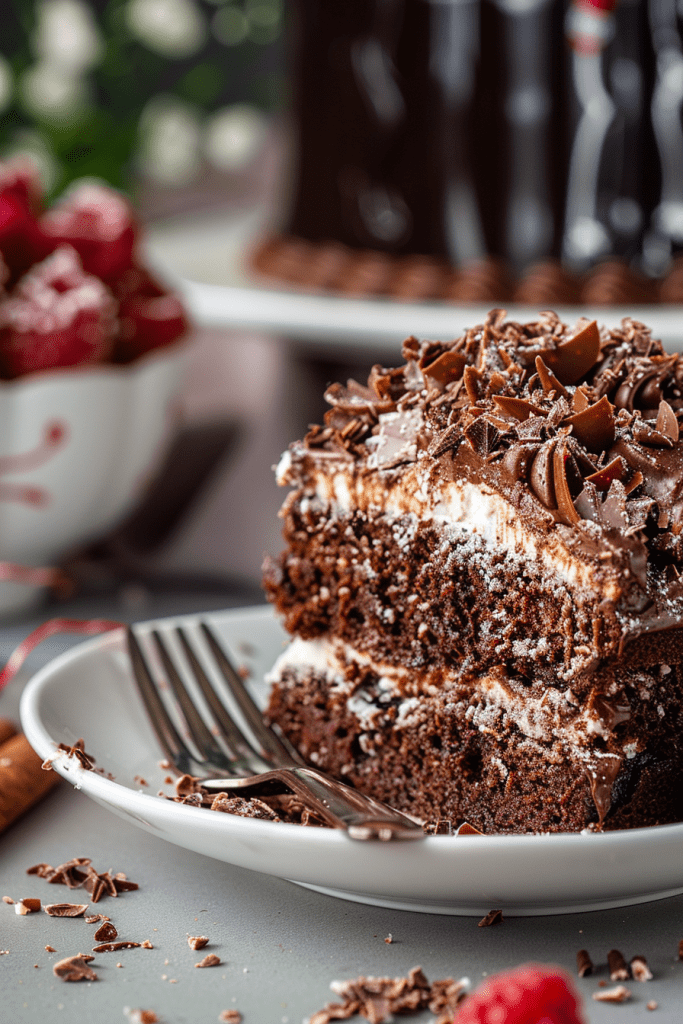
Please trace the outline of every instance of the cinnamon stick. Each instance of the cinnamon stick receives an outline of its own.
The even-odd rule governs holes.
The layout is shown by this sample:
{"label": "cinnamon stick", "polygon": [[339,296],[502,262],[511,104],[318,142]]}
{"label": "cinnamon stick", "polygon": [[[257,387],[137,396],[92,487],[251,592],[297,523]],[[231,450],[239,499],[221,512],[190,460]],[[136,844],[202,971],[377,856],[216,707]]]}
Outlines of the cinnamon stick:
{"label": "cinnamon stick", "polygon": [[58,783],[59,777],[55,772],[42,770],[41,759],[34,751],[23,735],[13,735],[0,745],[0,833],[48,792]]}
{"label": "cinnamon stick", "polygon": [[17,731],[16,728],[11,720],[4,718],[0,718],[0,745],[10,738],[15,735]]}

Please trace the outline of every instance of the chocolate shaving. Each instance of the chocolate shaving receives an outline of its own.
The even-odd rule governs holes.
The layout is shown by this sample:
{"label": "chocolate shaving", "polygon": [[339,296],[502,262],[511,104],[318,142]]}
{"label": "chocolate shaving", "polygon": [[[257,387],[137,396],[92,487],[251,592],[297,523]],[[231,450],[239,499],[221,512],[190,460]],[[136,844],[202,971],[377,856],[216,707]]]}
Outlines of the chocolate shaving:
{"label": "chocolate shaving", "polygon": [[647,423],[641,420],[637,420],[633,427],[633,438],[640,444],[648,447],[663,448],[669,448],[673,447],[673,442],[670,437],[653,428]]}
{"label": "chocolate shaving", "polygon": [[526,421],[529,417],[546,416],[545,411],[527,400],[506,396],[494,395],[493,400],[500,412],[513,418],[522,421]]}
{"label": "chocolate shaving", "polygon": [[559,344],[556,348],[546,349],[540,353],[544,362],[564,385],[571,385],[576,383],[595,365],[600,355],[600,337],[596,321],[591,321],[579,330],[574,336]]}
{"label": "chocolate shaving", "polygon": [[139,948],[141,943],[132,941],[121,940],[113,942],[105,942],[93,947],[93,952],[98,953],[112,951],[117,951],[121,949],[134,948]]}
{"label": "chocolate shaving", "polygon": [[485,417],[479,417],[466,427],[464,431],[465,436],[475,452],[479,455],[484,458],[491,454],[497,448],[500,437],[499,431]]}
{"label": "chocolate shaving", "polygon": [[95,764],[95,758],[85,752],[83,739],[79,738],[74,744],[70,746],[61,742],[57,749],[64,752],[69,756],[77,759],[82,768],[89,770],[93,768]]}
{"label": "chocolate shaving", "polygon": [[623,480],[625,473],[625,461],[618,455],[608,464],[586,478],[586,482],[592,484],[599,490],[604,491],[608,490],[613,480]]}
{"label": "chocolate shaving", "polygon": [[564,522],[570,525],[575,524],[581,520],[574,506],[568,484],[566,472],[566,462],[569,455],[565,445],[557,445],[553,451],[553,484],[557,508]]}
{"label": "chocolate shaving", "polygon": [[637,981],[643,983],[653,979],[653,975],[648,966],[646,958],[641,955],[636,955],[631,960],[630,965],[632,977]]}
{"label": "chocolate shaving", "polygon": [[38,898],[23,898],[15,903],[15,912],[17,915],[24,916],[33,913],[39,912],[41,908],[41,900]]}
{"label": "chocolate shaving", "polygon": [[468,399],[472,405],[476,405],[482,393],[481,389],[483,378],[483,374],[473,366],[469,365],[465,367],[463,374],[463,380]]}
{"label": "chocolate shaving", "polygon": [[242,1016],[240,1012],[234,1009],[230,1009],[220,1012],[218,1020],[223,1024],[241,1024]]}
{"label": "chocolate shaving", "polygon": [[630,970],[621,952],[616,949],[611,949],[607,955],[608,965],[611,981],[619,981],[628,980],[630,977]]}
{"label": "chocolate shaving", "polygon": [[594,965],[587,950],[581,949],[576,953],[577,969],[577,973],[579,977],[583,977],[591,975],[593,973]]}
{"label": "chocolate shaving", "polygon": [[616,425],[612,406],[607,397],[602,397],[597,403],[566,418],[565,424],[572,426],[574,435],[582,445],[594,452],[606,451],[614,442],[616,430]]}
{"label": "chocolate shaving", "polygon": [[659,405],[659,408],[655,428],[658,432],[670,438],[673,443],[679,442],[679,425],[676,415],[671,407],[666,401],[662,400]]}
{"label": "chocolate shaving", "polygon": [[199,962],[195,964],[195,968],[203,968],[212,967],[220,965],[221,961],[219,957],[214,954],[208,954]]}
{"label": "chocolate shaving", "polygon": [[491,910],[478,922],[478,927],[488,927],[500,924],[504,921],[503,915],[501,910]]}
{"label": "chocolate shaving", "polygon": [[421,366],[424,374],[445,385],[462,377],[466,362],[466,358],[462,353],[449,350],[444,352],[436,359],[427,366]]}
{"label": "chocolate shaving", "polygon": [[555,439],[543,445],[535,456],[531,469],[529,480],[531,489],[547,509],[557,509],[553,476]]}
{"label": "chocolate shaving", "polygon": [[593,1000],[611,1003],[621,1003],[631,999],[631,992],[623,984],[610,989],[602,989],[592,994]]}
{"label": "chocolate shaving", "polygon": [[448,428],[435,438],[427,451],[432,458],[437,459],[446,452],[456,447],[459,443],[462,432],[460,427],[454,425]]}
{"label": "chocolate shaving", "polygon": [[59,903],[53,904],[45,905],[44,910],[49,916],[56,917],[66,917],[75,918],[83,915],[89,904]]}
{"label": "chocolate shaving", "polygon": [[93,935],[95,941],[98,942],[112,941],[118,937],[118,933],[116,928],[109,920],[105,920]]}
{"label": "chocolate shaving", "polygon": [[97,974],[88,965],[95,957],[84,954],[80,954],[59,961],[53,965],[53,972],[56,977],[68,982],[74,982],[86,980],[91,981],[97,980]]}
{"label": "chocolate shaving", "polygon": [[457,830],[456,835],[460,836],[467,835],[484,835],[484,833],[477,829],[468,822],[463,822]]}
{"label": "chocolate shaving", "polygon": [[569,393],[554,374],[545,363],[541,356],[537,356],[535,362],[536,370],[544,391],[548,393],[553,391],[559,396],[569,399]]}
{"label": "chocolate shaving", "polygon": [[209,941],[208,937],[204,936],[188,936],[187,941],[190,948],[196,951],[203,948],[207,945]]}

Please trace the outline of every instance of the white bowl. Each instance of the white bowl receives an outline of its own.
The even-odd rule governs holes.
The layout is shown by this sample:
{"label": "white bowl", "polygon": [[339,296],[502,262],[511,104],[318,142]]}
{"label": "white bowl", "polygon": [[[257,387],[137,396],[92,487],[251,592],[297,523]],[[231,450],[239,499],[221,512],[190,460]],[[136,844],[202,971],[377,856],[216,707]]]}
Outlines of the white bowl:
{"label": "white bowl", "polygon": [[[180,343],[151,352],[127,366],[103,364],[40,372],[9,382],[0,382],[0,561],[29,567],[54,566],[69,550],[93,541],[107,533],[132,510],[166,452],[177,417],[176,403],[186,364],[187,344]],[[0,615],[26,608],[37,600],[43,588],[21,582],[0,582]]]}

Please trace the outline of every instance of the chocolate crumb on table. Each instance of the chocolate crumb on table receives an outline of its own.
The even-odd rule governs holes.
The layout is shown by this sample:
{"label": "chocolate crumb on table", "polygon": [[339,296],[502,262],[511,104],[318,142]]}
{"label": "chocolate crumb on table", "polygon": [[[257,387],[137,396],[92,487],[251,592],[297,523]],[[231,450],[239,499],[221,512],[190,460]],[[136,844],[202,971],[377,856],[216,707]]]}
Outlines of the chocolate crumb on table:
{"label": "chocolate crumb on table", "polygon": [[3,902],[9,905],[13,905],[15,902],[11,897],[7,896],[3,896],[2,899]]}
{"label": "chocolate crumb on table", "polygon": [[611,981],[624,981],[630,979],[630,970],[620,950],[612,949],[607,954],[608,965]]}
{"label": "chocolate crumb on table", "polygon": [[594,969],[594,966],[587,950],[581,949],[576,953],[577,967],[577,973],[579,977],[583,977],[591,975]]}
{"label": "chocolate crumb on table", "polygon": [[188,944],[192,950],[198,950],[203,948],[207,945],[209,941],[208,937],[204,936],[189,936],[188,934],[187,940]]}
{"label": "chocolate crumb on table", "polygon": [[15,903],[15,914],[22,916],[32,913],[40,912],[41,906],[41,900],[38,898],[24,898]]}
{"label": "chocolate crumb on table", "polygon": [[230,1009],[222,1011],[219,1015],[218,1020],[221,1024],[241,1024],[242,1016],[240,1012],[235,1009]]}
{"label": "chocolate crumb on table", "polygon": [[596,1001],[612,1003],[621,1003],[627,1001],[631,998],[631,991],[621,984],[610,989],[605,988],[593,993],[592,998]]}
{"label": "chocolate crumb on table", "polygon": [[73,918],[83,916],[88,907],[88,904],[62,903],[48,904],[44,906],[45,913],[53,917],[68,917]]}
{"label": "chocolate crumb on table", "polygon": [[52,946],[48,944],[44,947],[45,951],[53,953],[54,952],[56,952],[56,949]]}
{"label": "chocolate crumb on table", "polygon": [[118,937],[118,933],[116,927],[106,918],[95,932],[93,937],[96,942],[112,941]]}
{"label": "chocolate crumb on table", "polygon": [[646,1005],[646,1009],[650,1011],[655,1011],[658,1007],[658,1003],[654,1000],[650,1000]]}
{"label": "chocolate crumb on table", "polygon": [[478,923],[478,927],[487,927],[500,924],[504,921],[502,910],[490,910]]}
{"label": "chocolate crumb on table", "polygon": [[220,965],[221,961],[219,957],[214,954],[208,954],[199,962],[195,964],[195,968],[203,968],[212,967]]}
{"label": "chocolate crumb on table", "polygon": [[325,1024],[359,1014],[375,1024],[390,1020],[393,1014],[405,1014],[426,1009],[438,1015],[434,1024],[452,1024],[454,1014],[466,991],[466,981],[447,978],[430,983],[418,965],[410,970],[407,977],[394,978],[361,976],[355,979],[331,982],[330,989],[344,1001],[328,1004],[309,1018],[308,1024]]}
{"label": "chocolate crumb on table", "polygon": [[53,965],[53,974],[64,981],[71,982],[75,982],[84,980],[91,981],[97,980],[97,973],[89,966],[89,962],[93,960],[93,956],[85,954],[78,954],[78,955],[62,959]]}
{"label": "chocolate crumb on table", "polygon": [[393,937],[392,933],[390,933],[385,937],[384,942],[387,944],[392,944],[393,942]]}
{"label": "chocolate crumb on table", "polygon": [[130,1024],[158,1024],[159,1018],[155,1011],[135,1008],[124,1007],[124,1013],[128,1018]]}
{"label": "chocolate crumb on table", "polygon": [[136,948],[140,947],[141,943],[133,941],[123,940],[113,942],[105,942],[93,947],[93,952],[97,953],[106,952],[117,951],[121,949]]}
{"label": "chocolate crumb on table", "polygon": [[652,980],[653,975],[649,968],[646,958],[641,955],[637,955],[631,958],[630,966],[632,977],[639,982],[646,982]]}

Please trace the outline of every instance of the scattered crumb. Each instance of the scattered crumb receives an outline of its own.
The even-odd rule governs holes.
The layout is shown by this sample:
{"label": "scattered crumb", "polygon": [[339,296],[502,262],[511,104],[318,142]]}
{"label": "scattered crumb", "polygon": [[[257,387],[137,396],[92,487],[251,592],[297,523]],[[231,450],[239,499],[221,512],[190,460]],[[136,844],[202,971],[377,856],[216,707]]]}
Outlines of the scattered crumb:
{"label": "scattered crumb", "polygon": [[384,942],[387,944],[392,944],[393,942],[393,937],[391,933],[390,933],[385,937]]}
{"label": "scattered crumb", "polygon": [[501,910],[490,910],[478,924],[478,927],[486,927],[501,924],[504,920],[503,915]]}
{"label": "scattered crumb", "polygon": [[137,942],[124,940],[113,942],[107,942],[101,943],[93,947],[93,952],[99,953],[104,952],[117,951],[121,949],[134,948],[138,948],[141,944]]}
{"label": "scattered crumb", "polygon": [[621,952],[616,949],[611,949],[607,955],[610,977],[611,981],[624,981],[630,979],[630,970]]}
{"label": "scattered crumb", "polygon": [[330,1004],[311,1016],[307,1024],[323,1024],[360,1015],[377,1024],[390,1020],[393,1014],[400,1014],[428,1009],[437,1016],[433,1024],[450,1024],[469,984],[465,978],[459,981],[449,978],[430,983],[419,966],[414,967],[406,977],[388,978],[360,977],[352,980],[331,982],[331,990],[344,1001]]}
{"label": "scattered crumb", "polygon": [[116,967],[119,968],[123,968],[123,964],[121,962],[117,962]]}
{"label": "scattered crumb", "polygon": [[219,1015],[218,1020],[222,1024],[239,1024],[242,1020],[242,1016],[240,1012],[234,1009],[223,1010]]}
{"label": "scattered crumb", "polygon": [[209,941],[208,937],[204,936],[189,936],[188,934],[187,940],[189,947],[195,951],[205,947]]}
{"label": "scattered crumb", "polygon": [[18,915],[24,916],[31,913],[39,912],[41,908],[41,900],[37,898],[24,898],[15,903],[15,913]]}
{"label": "scattered crumb", "polygon": [[203,968],[217,966],[221,963],[220,958],[214,954],[209,954],[199,962],[195,964],[195,968]]}
{"label": "scattered crumb", "polygon": [[594,966],[589,955],[587,950],[581,949],[576,953],[577,969],[577,973],[579,977],[583,977],[591,975],[593,972]]}
{"label": "scattered crumb", "polygon": [[138,783],[141,786],[148,786],[148,783],[146,779],[139,775],[135,775],[134,777],[134,781]]}
{"label": "scattered crumb", "polygon": [[0,955],[5,955],[9,954],[10,951],[8,950],[0,950]]}
{"label": "scattered crumb", "polygon": [[43,948],[48,952],[56,952],[56,950],[53,946],[49,945],[47,945]]}
{"label": "scattered crumb", "polygon": [[171,776],[166,776],[164,779],[164,783],[168,785],[172,784],[174,780]]}
{"label": "scattered crumb", "polygon": [[147,939],[145,939],[141,944],[142,949],[143,948],[152,949],[154,948],[152,943]]}
{"label": "scattered crumb", "polygon": [[169,984],[175,984],[177,983],[177,979],[171,978],[173,979],[169,979]]}
{"label": "scattered crumb", "polygon": [[592,994],[593,1000],[614,1003],[619,1003],[627,1001],[631,998],[631,991],[621,984],[610,989],[603,989]]}
{"label": "scattered crumb", "polygon": [[33,964],[34,968],[38,969],[39,967],[39,965],[37,964]]}
{"label": "scattered crumb", "polygon": [[124,1007],[124,1014],[128,1017],[130,1024],[158,1024],[159,1018],[154,1010],[132,1009]]}
{"label": "scattered crumb", "polygon": [[75,982],[84,980],[91,981],[97,980],[97,974],[89,967],[89,963],[95,957],[84,954],[79,954],[79,955],[63,959],[53,965],[53,974],[64,981],[71,982]]}
{"label": "scattered crumb", "polygon": [[653,1000],[650,1000],[646,1005],[646,1009],[650,1011],[656,1010],[658,1006],[657,1002]]}
{"label": "scattered crumb", "polygon": [[2,899],[3,902],[12,906],[15,902],[11,897],[7,896],[3,896]]}

